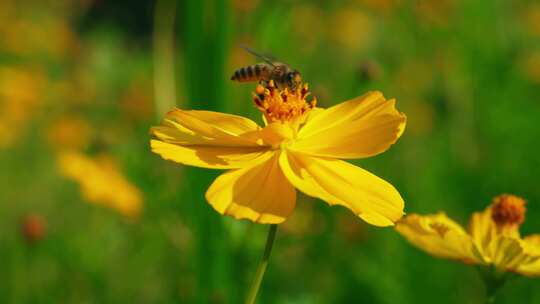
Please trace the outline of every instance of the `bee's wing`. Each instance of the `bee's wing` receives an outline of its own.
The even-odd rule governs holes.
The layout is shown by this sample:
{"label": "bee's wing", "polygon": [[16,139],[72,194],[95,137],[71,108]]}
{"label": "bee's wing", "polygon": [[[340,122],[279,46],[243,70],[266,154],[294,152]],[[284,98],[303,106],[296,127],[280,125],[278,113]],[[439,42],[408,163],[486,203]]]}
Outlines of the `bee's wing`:
{"label": "bee's wing", "polygon": [[277,62],[276,58],[275,58],[272,56],[260,54],[260,53],[244,45],[240,45],[240,47],[247,51],[249,53],[269,64],[275,67],[275,62]]}

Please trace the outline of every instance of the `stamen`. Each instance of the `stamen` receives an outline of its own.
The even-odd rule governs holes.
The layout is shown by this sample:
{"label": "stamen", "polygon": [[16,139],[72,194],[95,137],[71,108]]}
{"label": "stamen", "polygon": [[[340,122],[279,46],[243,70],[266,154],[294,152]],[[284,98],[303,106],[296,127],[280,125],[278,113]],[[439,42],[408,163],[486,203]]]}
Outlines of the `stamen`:
{"label": "stamen", "polygon": [[256,88],[253,97],[254,103],[263,113],[268,123],[278,121],[285,122],[304,118],[306,113],[316,106],[316,99],[314,98],[307,102],[306,97],[310,95],[307,83],[301,86],[293,89],[286,88],[282,89],[277,88],[272,80],[270,80],[265,87],[259,84]]}
{"label": "stamen", "polygon": [[494,222],[500,227],[510,225],[520,225],[524,222],[526,209],[525,207],[526,201],[519,197],[512,195],[504,194],[494,198],[491,208],[492,215],[491,216]]}

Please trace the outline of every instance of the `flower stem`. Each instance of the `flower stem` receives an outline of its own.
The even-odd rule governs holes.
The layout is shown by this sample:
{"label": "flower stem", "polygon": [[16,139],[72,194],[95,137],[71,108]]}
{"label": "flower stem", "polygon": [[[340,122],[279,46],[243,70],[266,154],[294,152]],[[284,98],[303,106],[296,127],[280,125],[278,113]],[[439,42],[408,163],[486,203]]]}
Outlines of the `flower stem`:
{"label": "flower stem", "polygon": [[485,286],[486,292],[485,304],[490,304],[495,303],[496,295],[500,289],[505,283],[507,279],[508,275],[504,272],[497,269],[493,267],[477,267],[478,270],[483,280]]}
{"label": "flower stem", "polygon": [[175,105],[176,97],[175,75],[174,38],[174,30],[176,14],[176,1],[166,0],[157,0],[155,7],[154,17],[153,52],[154,74],[154,89],[156,112],[157,117],[161,117]]}
{"label": "flower stem", "polygon": [[269,228],[265,247],[263,255],[261,260],[257,268],[254,281],[253,281],[245,303],[248,304],[254,304],[262,281],[267,267],[270,255],[273,245],[277,229],[277,224],[272,224]]}
{"label": "flower stem", "polygon": [[495,288],[488,286],[486,286],[486,294],[485,303],[487,304],[491,304],[495,303],[496,295],[498,288],[499,287]]}

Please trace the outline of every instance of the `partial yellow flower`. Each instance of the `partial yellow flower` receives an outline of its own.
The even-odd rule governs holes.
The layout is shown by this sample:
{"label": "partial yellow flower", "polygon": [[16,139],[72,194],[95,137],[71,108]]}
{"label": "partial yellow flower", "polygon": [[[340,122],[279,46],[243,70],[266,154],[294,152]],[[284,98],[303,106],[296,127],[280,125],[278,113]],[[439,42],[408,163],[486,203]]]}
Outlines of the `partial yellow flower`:
{"label": "partial yellow flower", "polygon": [[133,185],[122,175],[113,159],[106,157],[102,157],[94,159],[78,152],[63,152],[59,154],[58,161],[59,168],[63,175],[79,183],[82,195],[89,202],[111,208],[117,211],[123,215],[130,218],[135,218],[140,215],[142,208],[142,195],[139,189]]}
{"label": "partial yellow flower", "polygon": [[256,105],[263,113],[265,126],[261,127],[247,118],[217,112],[174,109],[168,113],[160,126],[150,129],[156,139],[151,140],[151,150],[165,159],[192,166],[217,169],[231,169],[215,180],[206,193],[206,198],[216,211],[240,219],[247,219],[259,223],[280,223],[290,216],[296,204],[296,188],[308,195],[322,199],[332,205],[340,205],[348,208],[368,223],[378,226],[389,226],[403,216],[404,201],[392,185],[367,171],[337,158],[363,158],[373,156],[385,151],[399,138],[405,128],[406,116],[395,109],[395,100],[386,100],[380,92],[370,92],[362,96],[326,109],[317,108],[315,99],[310,101],[306,99],[309,94],[307,85],[293,90],[276,88],[271,81],[267,87],[257,86],[253,99]]}
{"label": "partial yellow flower", "polygon": [[415,246],[437,257],[460,260],[466,263],[494,266],[497,270],[516,272],[529,276],[535,276],[540,275],[540,234],[532,235],[525,238],[520,237],[519,228],[525,218],[525,201],[517,196],[505,194],[495,198],[493,203],[482,212],[474,213],[471,218],[468,232],[443,213],[422,216],[413,213],[397,223],[396,230]]}

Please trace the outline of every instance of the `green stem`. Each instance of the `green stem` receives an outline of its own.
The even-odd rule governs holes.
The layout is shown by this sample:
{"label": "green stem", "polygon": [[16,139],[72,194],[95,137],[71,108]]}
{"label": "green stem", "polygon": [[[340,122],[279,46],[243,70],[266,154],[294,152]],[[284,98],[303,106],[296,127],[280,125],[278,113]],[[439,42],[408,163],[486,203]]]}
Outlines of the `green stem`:
{"label": "green stem", "polygon": [[477,267],[478,270],[483,280],[485,287],[486,293],[485,304],[491,304],[495,303],[497,293],[505,283],[507,279],[508,275],[506,272],[498,270],[494,267]]}
{"label": "green stem", "polygon": [[486,288],[486,296],[485,303],[487,304],[491,304],[495,303],[496,295],[496,293],[498,289],[498,287],[494,287],[487,285]]}
{"label": "green stem", "polygon": [[154,80],[154,89],[156,113],[159,120],[168,111],[174,107],[176,102],[175,70],[174,47],[174,27],[176,15],[176,0],[158,0],[155,5],[154,20],[153,48]]}
{"label": "green stem", "polygon": [[262,281],[268,264],[270,255],[273,245],[277,229],[277,224],[272,224],[269,228],[265,247],[262,259],[261,260],[256,271],[255,278],[250,289],[248,296],[245,303],[248,304],[254,304]]}

